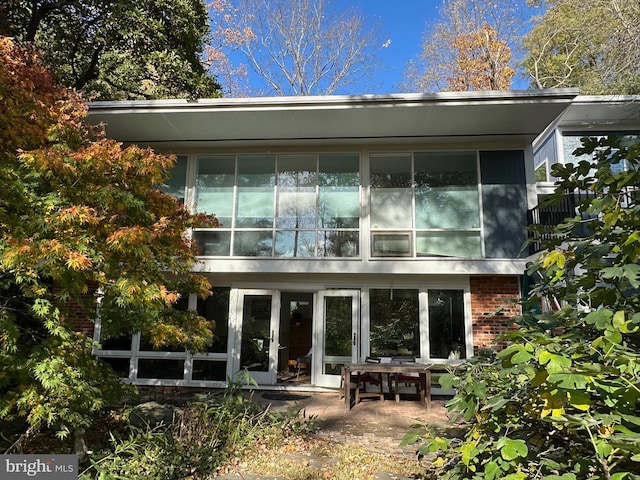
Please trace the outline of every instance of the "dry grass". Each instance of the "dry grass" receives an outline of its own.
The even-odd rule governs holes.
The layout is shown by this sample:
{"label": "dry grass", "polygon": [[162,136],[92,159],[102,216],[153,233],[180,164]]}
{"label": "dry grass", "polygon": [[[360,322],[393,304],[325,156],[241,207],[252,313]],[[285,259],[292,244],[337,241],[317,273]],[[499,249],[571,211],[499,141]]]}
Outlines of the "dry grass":
{"label": "dry grass", "polygon": [[382,472],[407,478],[421,478],[426,468],[414,457],[398,454],[376,452],[354,442],[340,443],[312,436],[288,438],[282,445],[270,447],[266,445],[240,453],[230,464],[220,469],[219,473],[239,472],[286,478],[290,480],[322,480],[326,479],[343,480],[373,480],[375,475]]}

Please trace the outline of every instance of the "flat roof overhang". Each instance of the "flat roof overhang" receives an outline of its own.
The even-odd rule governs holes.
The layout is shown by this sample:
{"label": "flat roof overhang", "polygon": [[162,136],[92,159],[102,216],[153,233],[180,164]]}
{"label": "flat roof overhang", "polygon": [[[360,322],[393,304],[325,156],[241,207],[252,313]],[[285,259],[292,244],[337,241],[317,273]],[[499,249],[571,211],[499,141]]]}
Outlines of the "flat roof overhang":
{"label": "flat roof overhang", "polygon": [[294,145],[412,143],[465,143],[490,140],[497,141],[509,139],[510,143],[529,144],[570,105],[578,93],[577,89],[471,92],[453,92],[421,94],[305,97],[285,97],[179,100],[98,102],[90,103],[89,123],[104,123],[108,136],[122,142],[170,148],[191,148]]}

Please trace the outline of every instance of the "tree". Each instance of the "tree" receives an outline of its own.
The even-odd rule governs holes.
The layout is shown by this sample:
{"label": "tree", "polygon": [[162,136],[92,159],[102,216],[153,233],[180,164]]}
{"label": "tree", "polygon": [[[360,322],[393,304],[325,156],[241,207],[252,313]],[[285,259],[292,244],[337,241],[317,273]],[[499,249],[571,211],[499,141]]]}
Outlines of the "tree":
{"label": "tree", "polygon": [[210,97],[219,96],[219,86],[203,65],[201,57],[209,31],[207,9],[201,0],[75,0],[69,1],[47,0],[10,0],[5,9],[6,20],[3,29],[0,11],[0,33],[13,36],[22,43],[33,43],[41,53],[44,62],[54,74],[56,82],[81,91],[89,98],[104,100]]}
{"label": "tree", "polygon": [[508,66],[511,59],[511,53],[505,41],[497,39],[496,31],[485,22],[479,30],[455,39],[452,46],[456,55],[456,62],[452,69],[452,76],[446,79],[448,86],[447,90],[457,91],[490,90],[507,90],[516,71],[512,67]]}
{"label": "tree", "polygon": [[288,95],[326,95],[353,90],[369,77],[376,65],[375,53],[371,46],[376,44],[376,29],[366,30],[363,17],[351,9],[339,14],[324,0],[238,0],[236,9],[230,9],[228,2],[217,0],[211,6],[225,23],[216,36],[223,39],[224,46],[210,50],[215,59],[222,57],[221,50],[237,49],[244,55],[250,68],[265,84],[265,94]]}
{"label": "tree", "polygon": [[[494,357],[481,359],[444,380],[447,388],[453,385],[458,390],[449,408],[460,414],[469,427],[463,440],[429,439],[422,452],[453,448],[437,461],[443,472],[440,478],[531,479],[638,479],[640,468],[640,265],[640,218],[637,213],[640,208],[640,144],[626,145],[618,138],[583,138],[583,146],[575,151],[575,155],[589,155],[573,164],[555,165],[553,175],[560,178],[551,202],[555,203],[576,191],[589,193],[576,205],[577,214],[555,228],[555,237],[528,271],[529,275],[539,274],[540,279],[525,302],[519,328],[507,334],[508,346]],[[563,300],[562,308],[543,313],[534,307],[541,296]]]}
{"label": "tree", "polygon": [[549,0],[547,10],[534,27],[525,37],[525,46],[527,53],[524,64],[534,88],[580,87],[582,94],[611,94],[638,93],[640,89],[640,3],[624,0]]}
{"label": "tree", "polygon": [[0,40],[0,181],[3,187],[0,191],[0,419],[24,418],[27,422],[26,436],[47,427],[55,428],[61,436],[89,424],[91,415],[117,394],[120,383],[108,366],[92,356],[93,340],[75,331],[74,320],[80,310],[93,323],[99,314],[105,338],[141,331],[157,346],[173,344],[199,351],[211,340],[213,325],[193,312],[172,308],[182,294],[192,292],[206,297],[210,288],[205,278],[189,273],[194,258],[191,246],[183,237],[188,228],[204,224],[217,225],[215,217],[191,216],[176,200],[158,190],[174,160],[134,146],[125,148],[84,123],[87,107],[75,92],[54,85],[51,75],[32,54],[3,36]]}
{"label": "tree", "polygon": [[520,56],[520,41],[522,29],[526,27],[530,13],[522,1],[508,3],[509,4],[471,0],[444,0],[439,21],[430,25],[423,39],[422,51],[419,57],[411,61],[405,75],[406,81],[402,88],[411,91],[476,90],[508,89],[511,84]]}

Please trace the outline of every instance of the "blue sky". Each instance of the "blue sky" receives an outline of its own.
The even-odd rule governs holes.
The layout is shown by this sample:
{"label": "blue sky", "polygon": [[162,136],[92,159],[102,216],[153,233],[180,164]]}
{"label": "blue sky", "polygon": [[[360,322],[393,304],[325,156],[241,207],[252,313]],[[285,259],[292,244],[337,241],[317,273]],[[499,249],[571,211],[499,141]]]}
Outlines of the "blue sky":
{"label": "blue sky", "polygon": [[336,7],[356,6],[368,20],[380,23],[380,33],[382,41],[391,40],[389,46],[380,50],[380,59],[383,67],[376,79],[376,84],[370,93],[391,93],[400,91],[397,85],[403,81],[403,77],[408,61],[419,54],[423,36],[428,23],[438,17],[438,9],[442,4],[442,0],[334,0]]}

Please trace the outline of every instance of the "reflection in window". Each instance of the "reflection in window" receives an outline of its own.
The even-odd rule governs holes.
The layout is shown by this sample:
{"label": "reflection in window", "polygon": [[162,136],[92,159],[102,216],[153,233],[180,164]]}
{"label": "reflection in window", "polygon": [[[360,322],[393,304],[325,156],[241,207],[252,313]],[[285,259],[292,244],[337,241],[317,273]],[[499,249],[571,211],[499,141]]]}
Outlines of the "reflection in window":
{"label": "reflection in window", "polygon": [[195,242],[197,249],[196,251],[198,255],[207,256],[229,256],[231,247],[231,231],[222,231],[218,229],[213,230],[198,230],[194,231],[192,237]]}
{"label": "reflection in window", "polygon": [[273,256],[273,230],[259,230],[255,231],[236,231],[234,239],[233,248],[234,256],[244,256],[267,257]]}
{"label": "reflection in window", "polygon": [[275,257],[307,258],[312,257],[357,257],[359,253],[360,195],[359,153],[324,153],[318,154],[210,155],[198,157],[198,176],[196,182],[198,212],[215,213],[223,225],[223,229],[196,229],[192,234],[201,256]]}
{"label": "reflection in window", "polygon": [[160,187],[161,191],[176,198],[181,205],[184,204],[185,198],[186,179],[188,158],[187,156],[178,156],[169,176]]}
{"label": "reflection in window", "polygon": [[321,154],[319,158],[319,196],[318,200],[319,218],[319,228],[358,228],[360,216],[359,201],[359,188],[360,184],[359,167],[359,158],[357,154]]}
{"label": "reflection in window", "polygon": [[138,359],[138,370],[137,377],[139,378],[152,379],[184,379],[184,360],[178,359]]}
{"label": "reflection in window", "polygon": [[277,162],[278,168],[277,182],[278,188],[278,193],[276,227],[292,229],[307,228],[315,228],[316,218],[316,207],[317,163],[315,155],[280,155]]}
{"label": "reflection in window", "polygon": [[275,155],[244,155],[238,157],[238,167],[236,209],[235,227],[252,228],[269,228],[273,227],[274,211],[275,163]]}
{"label": "reflection in window", "polygon": [[370,351],[372,356],[405,356],[420,357],[419,301],[418,300],[418,289],[370,289]]}
{"label": "reflection in window", "polygon": [[132,334],[124,335],[115,338],[111,337],[105,337],[103,334],[103,338],[101,341],[101,350],[107,350],[130,351],[132,347]]}
{"label": "reflection in window", "polygon": [[198,169],[196,179],[196,211],[199,213],[204,212],[216,215],[216,218],[224,225],[231,225],[233,202],[233,192],[235,172],[235,156],[198,156]]}
{"label": "reflection in window", "polygon": [[401,228],[410,229],[413,225],[412,212],[411,165],[411,154],[375,154],[371,155],[371,215],[372,229],[397,229]]}
{"label": "reflection in window", "polygon": [[428,290],[429,304],[429,335],[430,357],[444,359],[462,359],[466,358],[464,315],[464,295],[462,290]]}
{"label": "reflection in window", "polygon": [[193,364],[192,380],[207,381],[226,381],[226,361],[195,360],[194,359]]}
{"label": "reflection in window", "polygon": [[325,336],[324,341],[324,354],[328,357],[345,357],[350,359],[352,350],[351,340],[352,322],[352,297],[348,296],[327,296],[325,299],[325,323],[323,331]]}
{"label": "reflection in window", "polygon": [[330,230],[328,231],[318,231],[318,256],[325,257],[359,257],[359,236],[357,231],[348,231]]}
{"label": "reflection in window", "polygon": [[220,353],[227,353],[229,305],[229,298],[230,288],[224,287],[216,287],[212,289],[213,294],[205,299],[198,298],[197,309],[198,315],[214,322],[215,322],[213,339],[212,343],[208,349],[209,352]]}
{"label": "reflection in window", "polygon": [[480,233],[472,231],[432,231],[430,232],[417,232],[416,237],[416,250],[418,256],[438,256],[449,257],[472,258],[478,258],[482,256],[482,251]]}
{"label": "reflection in window", "polygon": [[448,152],[439,152],[435,153],[415,153],[415,190],[416,212],[416,228],[420,229],[449,228],[462,229],[479,228],[479,210],[477,164],[475,152],[452,153]]}
{"label": "reflection in window", "polygon": [[106,357],[102,358],[102,360],[110,365],[119,378],[128,378],[130,375],[130,358]]}

